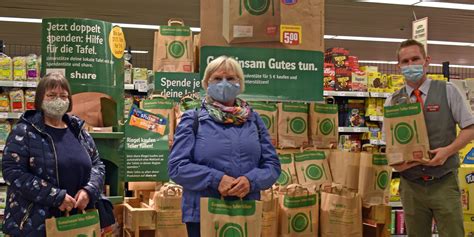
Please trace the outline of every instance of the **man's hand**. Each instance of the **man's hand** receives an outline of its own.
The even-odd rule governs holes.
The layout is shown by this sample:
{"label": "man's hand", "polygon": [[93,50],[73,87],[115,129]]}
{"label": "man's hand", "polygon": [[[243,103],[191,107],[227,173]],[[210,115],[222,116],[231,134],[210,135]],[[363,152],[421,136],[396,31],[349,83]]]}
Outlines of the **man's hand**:
{"label": "man's hand", "polygon": [[442,147],[432,150],[428,151],[432,154],[433,154],[433,158],[425,165],[430,166],[438,166],[443,165],[450,156],[451,155],[447,147]]}
{"label": "man's hand", "polygon": [[396,171],[401,172],[413,167],[417,166],[421,164],[420,162],[414,161],[410,162],[404,161],[404,162],[399,164],[391,165]]}
{"label": "man's hand", "polygon": [[69,212],[70,211],[74,208],[76,204],[76,200],[71,196],[67,194],[66,194],[64,199],[62,203],[59,207],[60,212],[61,211],[65,211]]}
{"label": "man's hand", "polygon": [[228,193],[229,196],[236,196],[240,198],[242,198],[246,196],[249,193],[250,189],[250,183],[246,176],[241,176],[234,180],[234,181],[232,184],[232,188]]}
{"label": "man's hand", "polygon": [[90,201],[88,193],[87,193],[83,188],[76,193],[75,198],[76,202],[74,207],[81,211],[85,209]]}
{"label": "man's hand", "polygon": [[224,175],[221,180],[219,184],[218,189],[219,192],[223,197],[228,196],[228,191],[232,188],[232,184],[235,180],[236,179],[232,177],[227,175]]}

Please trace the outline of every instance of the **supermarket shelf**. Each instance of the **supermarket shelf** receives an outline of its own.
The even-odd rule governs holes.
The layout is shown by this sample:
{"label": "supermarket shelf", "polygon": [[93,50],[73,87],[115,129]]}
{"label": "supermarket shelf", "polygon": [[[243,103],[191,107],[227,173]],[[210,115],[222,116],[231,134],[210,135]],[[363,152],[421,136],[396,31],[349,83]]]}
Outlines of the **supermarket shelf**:
{"label": "supermarket shelf", "polygon": [[389,206],[394,207],[402,207],[402,203],[399,201],[397,202],[391,202],[390,201]]}
{"label": "supermarket shelf", "polygon": [[134,90],[135,89],[133,84],[125,84],[124,87],[125,90]]}
{"label": "supermarket shelf", "polygon": [[39,84],[35,81],[0,81],[0,86],[5,87],[28,87],[33,88],[37,87],[37,84]]}
{"label": "supermarket shelf", "polygon": [[370,139],[370,144],[373,145],[386,145],[385,141],[380,140],[376,139]]}
{"label": "supermarket shelf", "polygon": [[124,90],[137,90],[139,92],[148,92],[150,90],[154,89],[154,84],[134,83],[136,84],[124,84]]}
{"label": "supermarket shelf", "polygon": [[362,133],[369,132],[369,129],[366,127],[339,127],[338,130],[339,132],[344,133]]}
{"label": "supermarket shelf", "polygon": [[384,117],[382,116],[369,116],[369,120],[372,121],[378,121],[382,122]]}
{"label": "supermarket shelf", "polygon": [[325,96],[330,96],[347,97],[369,97],[369,92],[348,91],[324,91],[323,94]]}
{"label": "supermarket shelf", "polygon": [[[408,235],[403,235],[393,234],[390,236],[395,237],[408,237]],[[437,234],[433,234],[432,237],[439,237],[439,235]]]}
{"label": "supermarket shelf", "polygon": [[0,151],[3,151],[5,147],[5,145],[0,145]]}
{"label": "supermarket shelf", "polygon": [[20,118],[23,113],[24,112],[0,112],[0,119],[16,119]]}
{"label": "supermarket shelf", "polygon": [[370,92],[370,97],[379,98],[387,98],[393,93],[379,92]]}

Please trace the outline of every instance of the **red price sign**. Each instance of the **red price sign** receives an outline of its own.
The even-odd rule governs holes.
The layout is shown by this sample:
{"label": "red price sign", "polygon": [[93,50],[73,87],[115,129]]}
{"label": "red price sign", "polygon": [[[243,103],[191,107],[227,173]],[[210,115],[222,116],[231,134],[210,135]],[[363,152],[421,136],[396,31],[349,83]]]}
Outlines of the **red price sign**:
{"label": "red price sign", "polygon": [[283,32],[283,43],[291,45],[296,45],[300,44],[300,37],[299,32],[291,32],[286,31],[288,32]]}

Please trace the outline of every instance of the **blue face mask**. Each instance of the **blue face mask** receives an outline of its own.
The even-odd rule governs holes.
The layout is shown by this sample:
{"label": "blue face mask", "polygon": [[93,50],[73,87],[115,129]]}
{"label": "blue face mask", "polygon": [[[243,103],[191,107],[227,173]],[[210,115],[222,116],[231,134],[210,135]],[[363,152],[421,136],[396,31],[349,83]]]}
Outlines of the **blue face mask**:
{"label": "blue face mask", "polygon": [[404,76],[406,81],[409,82],[413,83],[417,83],[422,79],[424,74],[423,69],[423,65],[406,65],[408,66],[403,66],[401,67],[401,71]]}
{"label": "blue face mask", "polygon": [[221,102],[228,102],[234,100],[236,97],[240,92],[240,84],[238,83],[234,84],[230,83],[224,78],[223,80],[217,83],[209,84],[208,88],[207,89],[207,94],[213,98],[213,99],[218,101]]}

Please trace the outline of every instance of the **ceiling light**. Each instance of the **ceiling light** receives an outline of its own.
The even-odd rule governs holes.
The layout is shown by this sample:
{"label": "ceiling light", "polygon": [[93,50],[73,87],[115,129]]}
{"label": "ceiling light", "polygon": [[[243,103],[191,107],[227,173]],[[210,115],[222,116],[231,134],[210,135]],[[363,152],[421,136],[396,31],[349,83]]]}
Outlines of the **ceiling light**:
{"label": "ceiling light", "polygon": [[416,3],[415,6],[428,7],[437,8],[452,9],[465,10],[469,10],[473,11],[474,9],[474,4],[462,4],[456,3],[438,2],[418,2],[420,3]]}
{"label": "ceiling light", "polygon": [[360,63],[375,64],[398,64],[398,62],[396,61],[389,61],[373,60],[361,60],[357,61]]}
{"label": "ceiling light", "polygon": [[[142,54],[146,54],[150,51],[142,50],[131,50],[131,53]],[[128,52],[126,49],[124,52]]]}
{"label": "ceiling light", "polygon": [[[398,62],[396,61],[391,61],[373,60],[360,60],[357,62],[367,64],[398,64]],[[468,65],[456,65],[450,64],[449,67],[452,68],[463,68],[474,69],[474,66]],[[442,64],[435,64],[433,63],[428,66],[442,67]]]}
{"label": "ceiling light", "polygon": [[41,23],[42,21],[41,19],[31,18],[26,18],[8,17],[0,17],[0,21],[7,22],[11,22],[34,23]]}
{"label": "ceiling light", "polygon": [[412,5],[416,3],[420,2],[420,0],[360,0],[357,2],[375,3],[389,4],[404,5]]}

